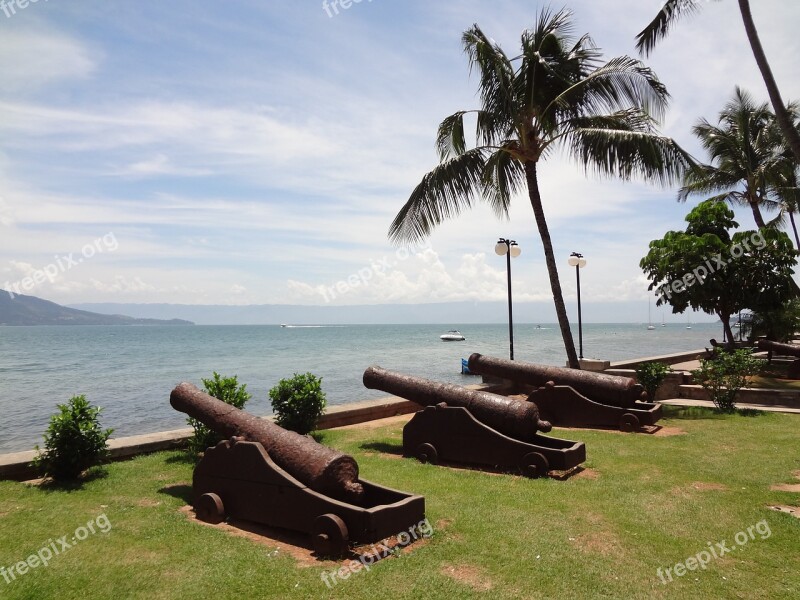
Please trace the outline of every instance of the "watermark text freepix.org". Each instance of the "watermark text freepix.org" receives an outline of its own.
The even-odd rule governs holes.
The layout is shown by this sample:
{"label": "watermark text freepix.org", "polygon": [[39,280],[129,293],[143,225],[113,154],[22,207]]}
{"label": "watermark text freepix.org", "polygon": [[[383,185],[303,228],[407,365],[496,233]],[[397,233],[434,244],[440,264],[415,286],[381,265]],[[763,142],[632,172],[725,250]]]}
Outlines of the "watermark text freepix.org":
{"label": "watermark text freepix.org", "polygon": [[70,253],[66,255],[55,255],[55,262],[49,264],[42,268],[34,270],[30,275],[15,283],[5,282],[4,287],[13,300],[15,294],[19,295],[23,293],[32,291],[36,285],[48,281],[52,284],[60,273],[68,271],[84,261],[106,251],[114,252],[118,247],[118,242],[113,232],[110,232],[83,246],[80,257],[75,258],[75,253]]}
{"label": "watermark text freepix.org", "polygon": [[726,259],[719,253],[709,258],[705,258],[703,263],[681,277],[659,287],[657,291],[669,301],[674,293],[679,294],[695,284],[703,285],[708,276],[724,268],[734,260],[740,258],[747,251],[751,251],[753,247],[760,250],[766,247],[766,241],[759,230],[753,234],[750,239],[746,239],[740,244],[734,244],[730,249],[730,258]]}
{"label": "watermark text freepix.org", "polygon": [[[17,9],[23,10],[31,4],[36,4],[39,0],[0,0],[0,8],[8,19],[15,15],[16,15]],[[42,1],[46,2],[49,0],[44,0]]]}
{"label": "watermark text freepix.org", "polygon": [[[363,0],[323,0],[322,5],[323,10],[328,14],[329,18],[339,15],[339,9],[346,10],[352,7],[353,4],[360,4]],[[365,0],[369,2],[373,0]]]}
{"label": "watermark text freepix.org", "polygon": [[107,534],[112,528],[110,521],[104,513],[89,521],[85,526],[80,526],[73,532],[72,537],[68,541],[69,533],[55,540],[51,538],[34,554],[29,555],[26,560],[20,561],[8,567],[0,567],[0,574],[7,584],[11,584],[19,576],[25,575],[31,570],[42,566],[46,567],[53,558],[67,551],[86,539],[91,535],[98,533]]}
{"label": "watermark text freepix.org", "polygon": [[423,248],[416,250],[410,250],[406,248],[400,248],[395,253],[394,259],[385,256],[378,261],[373,261],[369,266],[365,266],[349,276],[345,279],[341,280],[330,286],[319,286],[315,288],[323,297],[326,302],[330,302],[338,296],[344,295],[356,288],[363,286],[368,286],[371,280],[379,274],[384,274],[392,270],[400,262],[407,260],[415,255],[419,252],[430,249],[430,244]]}
{"label": "watermark text freepix.org", "polygon": [[712,559],[719,559],[737,549],[741,550],[749,541],[756,539],[755,534],[759,534],[761,541],[769,538],[772,532],[766,519],[765,519],[735,534],[734,538],[735,544],[730,546],[725,540],[714,544],[707,542],[708,549],[701,551],[685,560],[665,569],[659,567],[656,572],[663,585],[673,581],[673,574],[678,577],[683,577],[687,572],[699,569],[705,570]]}
{"label": "watermark text freepix.org", "polygon": [[359,556],[358,560],[353,560],[338,569],[321,573],[321,578],[330,589],[338,583],[338,579],[347,580],[351,575],[363,571],[369,571],[372,564],[388,556],[398,549],[406,546],[421,537],[428,538],[434,533],[433,528],[426,517],[424,520],[397,535],[398,547],[391,548],[382,543],[372,546],[371,552]]}

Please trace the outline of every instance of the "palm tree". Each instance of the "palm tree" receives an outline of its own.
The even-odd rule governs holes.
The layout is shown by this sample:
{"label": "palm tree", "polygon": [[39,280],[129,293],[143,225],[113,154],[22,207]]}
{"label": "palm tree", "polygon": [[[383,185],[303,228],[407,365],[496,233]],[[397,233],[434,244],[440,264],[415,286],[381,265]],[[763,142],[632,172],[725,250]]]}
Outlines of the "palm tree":
{"label": "palm tree", "polygon": [[[440,123],[437,140],[441,164],[425,175],[395,218],[388,233],[394,242],[415,242],[427,236],[436,225],[472,206],[477,199],[486,200],[499,216],[507,216],[511,198],[526,188],[541,239],[558,319],[570,367],[579,368],[538,183],[538,163],[561,147],[588,171],[629,179],[639,175],[665,184],[679,178],[692,159],[672,140],[658,134],[654,115],[660,118],[666,107],[669,93],[653,72],[637,60],[624,56],[602,63],[601,54],[588,35],[572,38],[572,12],[565,10],[553,13],[546,9],[540,13],[535,28],[521,33],[521,54],[512,59],[475,24],[461,38],[472,69],[478,70],[481,109],[457,112]],[[464,117],[468,112],[476,115],[476,146],[468,150],[464,132]]]}
{"label": "palm tree", "polygon": [[[779,127],[797,162],[800,163],[800,134],[795,126],[783,100],[763,48],[751,13],[749,0],[737,0],[750,45],[755,59],[764,80]],[[645,56],[649,55],[657,43],[666,36],[670,29],[681,16],[697,12],[702,4],[701,0],[665,0],[663,7],[653,20],[637,37],[637,49]]]}
{"label": "palm tree", "polygon": [[776,209],[780,205],[770,196],[771,186],[785,162],[781,154],[780,138],[774,134],[774,116],[766,103],[757,105],[748,93],[737,87],[733,98],[720,113],[718,125],[713,125],[703,118],[692,130],[710,154],[712,165],[700,165],[686,172],[683,185],[678,194],[679,201],[685,201],[690,195],[714,193],[719,194],[712,199],[750,207],[756,224],[760,228],[767,227],[760,209]]}

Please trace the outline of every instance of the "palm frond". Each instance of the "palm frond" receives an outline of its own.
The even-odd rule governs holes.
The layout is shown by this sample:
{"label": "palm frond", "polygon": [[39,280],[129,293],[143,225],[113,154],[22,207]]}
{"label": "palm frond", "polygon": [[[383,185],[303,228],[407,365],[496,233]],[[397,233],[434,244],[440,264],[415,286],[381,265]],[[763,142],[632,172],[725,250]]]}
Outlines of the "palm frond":
{"label": "palm frond", "polygon": [[637,176],[656,181],[664,185],[680,180],[684,173],[695,164],[694,159],[671,138],[646,132],[621,129],[575,128],[565,136],[568,151],[587,171],[591,170],[602,176],[617,176],[624,180]]}
{"label": "palm frond", "polygon": [[665,0],[661,9],[654,19],[636,36],[636,48],[640,54],[647,56],[652,52],[656,44],[666,36],[673,25],[683,16],[695,13],[700,9],[701,0]]}
{"label": "palm frond", "polygon": [[509,207],[512,197],[524,189],[526,185],[524,164],[513,154],[517,146],[516,142],[507,142],[502,149],[496,151],[489,158],[486,164],[484,175],[484,197],[498,217],[507,217]]}
{"label": "palm frond", "polygon": [[427,237],[435,226],[459,214],[465,209],[472,206],[476,197],[484,188],[484,175],[488,152],[484,147],[478,147],[442,163],[424,176],[422,180],[412,192],[409,199],[397,214],[389,229],[389,238],[393,243],[410,242],[417,242]]}
{"label": "palm frond", "polygon": [[438,129],[436,144],[441,161],[463,154],[466,150],[466,144],[464,132],[464,116],[467,111],[459,111],[443,120]]}
{"label": "palm frond", "polygon": [[629,107],[640,107],[658,119],[663,118],[669,99],[669,94],[665,86],[650,68],[643,65],[640,61],[627,56],[612,58],[604,65],[596,69],[554,98],[551,104],[563,109],[572,106],[579,106],[583,112],[590,114],[615,111]]}
{"label": "palm frond", "polygon": [[462,35],[462,43],[469,60],[470,72],[477,68],[480,77],[479,90],[483,111],[492,116],[491,126],[484,129],[483,133],[489,144],[508,136],[513,128],[514,113],[513,90],[514,70],[510,61],[501,48],[492,40],[476,24]]}

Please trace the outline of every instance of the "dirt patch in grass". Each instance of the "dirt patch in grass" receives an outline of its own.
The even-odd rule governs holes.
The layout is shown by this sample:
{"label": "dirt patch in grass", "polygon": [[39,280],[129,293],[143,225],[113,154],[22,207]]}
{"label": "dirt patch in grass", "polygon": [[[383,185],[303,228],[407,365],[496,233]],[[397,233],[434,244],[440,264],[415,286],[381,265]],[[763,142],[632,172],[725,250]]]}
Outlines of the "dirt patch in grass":
{"label": "dirt patch in grass", "polygon": [[770,487],[771,491],[776,491],[791,492],[800,493],[800,484],[777,484]]}
{"label": "dirt patch in grass", "polygon": [[578,479],[583,479],[596,480],[600,477],[600,473],[596,469],[590,468],[582,468],[576,472],[571,478]]}
{"label": "dirt patch in grass", "polygon": [[727,485],[717,483],[699,482],[693,482],[691,485],[692,488],[699,491],[726,491],[729,489]]}
{"label": "dirt patch in grass", "polygon": [[470,565],[454,565],[444,564],[441,569],[442,574],[468,586],[476,591],[488,591],[492,589],[493,585],[482,568]]}
{"label": "dirt patch in grass", "polygon": [[767,507],[775,511],[785,513],[800,519],[800,507],[783,505],[775,505]]}
{"label": "dirt patch in grass", "polygon": [[685,435],[687,432],[681,428],[677,427],[667,426],[663,426],[658,429],[653,435],[657,437],[669,437],[674,436]]}
{"label": "dirt patch in grass", "polygon": [[580,518],[579,528],[587,532],[571,536],[567,539],[578,549],[583,552],[599,554],[608,554],[612,553],[616,556],[623,558],[624,550],[620,539],[612,529],[607,520],[603,515],[595,513],[585,513]]}

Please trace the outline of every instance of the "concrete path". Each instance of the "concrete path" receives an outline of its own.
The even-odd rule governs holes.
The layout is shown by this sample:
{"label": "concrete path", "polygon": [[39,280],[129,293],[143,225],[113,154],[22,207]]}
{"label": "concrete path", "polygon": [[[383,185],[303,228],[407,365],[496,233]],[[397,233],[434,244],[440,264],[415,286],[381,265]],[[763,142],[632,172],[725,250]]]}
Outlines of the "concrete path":
{"label": "concrete path", "polygon": [[[742,403],[736,402],[736,408],[750,409],[768,412],[776,412],[792,414],[800,414],[800,409],[796,408],[777,405],[766,405]],[[660,403],[666,405],[692,407],[697,407],[714,408],[713,402],[704,400],[698,400],[683,398],[675,398],[677,399],[659,400]]]}

